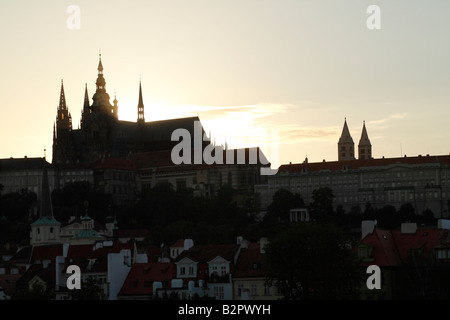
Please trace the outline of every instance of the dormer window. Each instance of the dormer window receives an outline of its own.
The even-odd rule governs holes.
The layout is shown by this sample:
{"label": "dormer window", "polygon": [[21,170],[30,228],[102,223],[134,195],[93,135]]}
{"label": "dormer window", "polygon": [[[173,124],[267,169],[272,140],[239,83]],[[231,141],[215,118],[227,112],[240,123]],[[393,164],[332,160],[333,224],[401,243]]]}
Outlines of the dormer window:
{"label": "dormer window", "polygon": [[358,257],[364,261],[372,261],[375,260],[371,257],[373,249],[373,246],[365,244],[362,244],[358,246]]}

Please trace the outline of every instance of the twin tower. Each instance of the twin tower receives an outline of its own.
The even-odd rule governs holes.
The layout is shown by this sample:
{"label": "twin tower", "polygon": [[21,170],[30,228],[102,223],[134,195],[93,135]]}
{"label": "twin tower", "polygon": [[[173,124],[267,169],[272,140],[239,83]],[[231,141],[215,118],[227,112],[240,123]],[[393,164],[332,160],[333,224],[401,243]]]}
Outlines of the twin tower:
{"label": "twin tower", "polygon": [[[346,119],[345,120],[344,125],[341,136],[338,143],[338,161],[356,160],[355,156],[354,143],[349,131],[347,124]],[[358,159],[372,159],[372,148],[367,132],[365,125],[365,122],[363,122],[363,127],[361,137],[358,146]]]}

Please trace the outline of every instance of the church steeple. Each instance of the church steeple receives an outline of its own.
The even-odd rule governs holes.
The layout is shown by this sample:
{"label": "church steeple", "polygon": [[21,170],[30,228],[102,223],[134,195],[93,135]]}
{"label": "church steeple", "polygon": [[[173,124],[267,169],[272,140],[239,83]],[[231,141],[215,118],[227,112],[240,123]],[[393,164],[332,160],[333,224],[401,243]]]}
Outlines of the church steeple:
{"label": "church steeple", "polygon": [[363,121],[363,127],[361,137],[358,146],[358,159],[371,159],[372,157],[372,148],[371,143],[368,136],[365,124],[365,121]]}
{"label": "church steeple", "polygon": [[343,129],[340,138],[338,142],[338,160],[341,161],[351,160],[355,160],[354,149],[354,143],[347,125],[346,118],[345,119]]}
{"label": "church steeple", "polygon": [[64,91],[63,80],[61,80],[61,84],[60,99],[58,109],[63,110],[67,109],[65,95]]}
{"label": "church steeple", "polygon": [[98,77],[96,83],[97,88],[96,92],[101,92],[106,93],[106,89],[105,86],[106,82],[103,76],[103,67],[101,59],[101,53],[99,56],[98,73]]}
{"label": "church steeple", "polygon": [[144,107],[142,93],[141,82],[140,80],[139,87],[139,94],[138,111],[138,117],[137,122],[140,123],[145,123],[144,112]]}
{"label": "church steeple", "polygon": [[93,97],[93,102],[91,106],[92,113],[103,112],[112,114],[113,110],[108,93],[106,91],[106,83],[105,79],[103,75],[103,70],[104,70],[101,58],[101,54],[99,55],[98,72],[98,76],[96,82],[96,92]]}
{"label": "church steeple", "polygon": [[101,52],[99,55],[98,73],[99,74],[103,74],[103,66],[101,60]]}
{"label": "church steeple", "polygon": [[68,110],[66,103],[65,95],[64,91],[63,80],[61,80],[61,87],[59,103],[57,110],[57,114],[56,123],[57,134],[59,134],[58,130],[59,132],[61,130],[72,130],[72,125],[71,116]]}
{"label": "church steeple", "polygon": [[89,98],[88,94],[87,83],[85,85],[85,91],[84,104],[83,108],[84,110],[89,109]]}
{"label": "church steeple", "polygon": [[31,224],[30,241],[32,246],[46,245],[55,244],[60,242],[60,223],[54,218],[53,213],[48,175],[47,169],[44,169],[42,179],[42,184],[40,202],[40,208],[39,217],[36,221]]}

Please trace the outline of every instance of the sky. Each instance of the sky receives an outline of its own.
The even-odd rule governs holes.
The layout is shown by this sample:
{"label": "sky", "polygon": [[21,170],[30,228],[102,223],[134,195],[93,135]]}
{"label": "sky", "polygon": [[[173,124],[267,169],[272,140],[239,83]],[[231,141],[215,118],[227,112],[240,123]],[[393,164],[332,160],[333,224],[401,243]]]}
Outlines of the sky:
{"label": "sky", "polygon": [[[226,143],[231,148],[260,145],[273,165],[302,162],[307,155],[309,162],[337,160],[337,144],[345,118],[356,146],[359,141],[364,120],[372,145],[372,153],[375,158],[426,155],[450,154],[449,106],[450,96],[450,0],[341,0],[196,0],[98,1],[1,0],[0,5],[0,137],[0,158],[44,157],[51,161],[52,137],[62,78],[74,129],[78,129],[86,84],[92,102],[97,74],[98,59],[101,52],[107,91],[113,100],[116,94],[120,120],[136,121],[140,79],[142,83],[146,122],[198,115],[206,130],[218,144]],[[376,17],[380,29],[370,29],[367,24]],[[370,5],[378,5],[379,15],[367,10]]]}

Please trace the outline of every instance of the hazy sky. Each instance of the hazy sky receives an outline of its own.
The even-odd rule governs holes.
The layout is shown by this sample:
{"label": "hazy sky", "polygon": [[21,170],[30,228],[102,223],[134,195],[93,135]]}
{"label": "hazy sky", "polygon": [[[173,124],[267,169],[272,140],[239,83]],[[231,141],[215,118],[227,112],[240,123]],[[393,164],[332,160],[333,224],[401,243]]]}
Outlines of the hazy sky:
{"label": "hazy sky", "polygon": [[[1,93],[0,142],[0,158],[43,156],[46,147],[47,159],[51,162],[52,132],[59,100],[60,82],[64,79],[66,100],[73,119],[74,129],[78,127],[84,96],[84,87],[87,82],[90,99],[95,92],[99,51],[101,51],[107,90],[113,100],[117,94],[120,119],[136,121],[139,81],[141,77],[146,121],[198,115],[206,128],[219,141],[227,141],[231,148],[263,144],[264,137],[278,138],[278,154],[269,159],[276,163],[302,162],[307,154],[309,161],[337,160],[337,144],[345,116],[356,146],[359,140],[364,119],[372,143],[374,157],[427,154],[448,154],[450,150],[450,40],[450,0],[370,0],[158,0],[136,1],[45,1],[1,0],[0,5],[0,87]],[[381,9],[381,30],[370,30],[365,23],[370,15],[366,10],[373,3]],[[79,29],[70,29],[66,22],[75,16],[67,10],[73,4],[80,9]]]}

